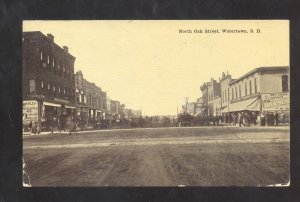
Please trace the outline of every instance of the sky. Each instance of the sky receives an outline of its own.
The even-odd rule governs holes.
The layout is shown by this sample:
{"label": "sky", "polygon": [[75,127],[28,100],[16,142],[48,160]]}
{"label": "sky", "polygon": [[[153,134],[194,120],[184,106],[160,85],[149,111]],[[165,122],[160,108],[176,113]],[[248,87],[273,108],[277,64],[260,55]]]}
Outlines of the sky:
{"label": "sky", "polygon": [[[128,20],[84,21],[23,21],[23,31],[40,31],[44,34],[51,33],[54,37],[54,42],[61,46],[69,46],[69,53],[76,57],[74,71],[81,70],[84,76],[88,81],[93,82],[106,92],[111,99],[118,100],[128,108],[133,109],[142,109],[144,115],[174,115],[180,110],[186,96],[191,103],[201,96],[200,86],[212,78],[219,80],[223,72],[231,74],[233,78],[237,78],[257,67],[266,66],[289,66],[289,20],[245,20],[228,21],[180,20],[142,21]],[[248,33],[223,33],[222,29],[239,30],[247,30]],[[205,33],[205,30],[219,30],[219,33]],[[179,33],[179,30],[191,30],[193,33]],[[203,33],[194,33],[194,29],[203,31]],[[254,29],[254,33],[250,33],[250,29]],[[259,34],[255,31],[259,29]]]}

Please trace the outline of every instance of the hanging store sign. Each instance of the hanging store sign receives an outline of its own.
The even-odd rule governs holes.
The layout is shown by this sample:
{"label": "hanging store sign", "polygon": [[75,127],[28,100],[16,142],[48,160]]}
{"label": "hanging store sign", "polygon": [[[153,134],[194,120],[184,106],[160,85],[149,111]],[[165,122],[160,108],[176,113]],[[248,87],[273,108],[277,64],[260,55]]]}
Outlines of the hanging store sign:
{"label": "hanging store sign", "polygon": [[29,100],[31,101],[27,100],[29,101],[23,101],[23,122],[25,123],[29,123],[31,121],[38,121],[38,102],[34,100]]}
{"label": "hanging store sign", "polygon": [[262,101],[262,110],[265,111],[271,111],[286,110],[290,110],[290,97],[288,92],[286,93],[282,93],[282,92],[280,93],[263,94],[261,95]]}

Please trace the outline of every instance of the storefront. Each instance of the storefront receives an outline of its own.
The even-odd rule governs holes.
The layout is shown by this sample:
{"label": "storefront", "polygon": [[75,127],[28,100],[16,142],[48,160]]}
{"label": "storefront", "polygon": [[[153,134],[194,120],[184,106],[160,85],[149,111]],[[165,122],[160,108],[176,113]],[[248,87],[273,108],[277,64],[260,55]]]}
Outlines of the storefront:
{"label": "storefront", "polygon": [[268,114],[274,113],[272,114],[278,114],[279,120],[279,122],[284,123],[289,123],[290,121],[290,97],[289,92],[279,92],[277,93],[263,94],[261,95],[262,101],[262,111]]}

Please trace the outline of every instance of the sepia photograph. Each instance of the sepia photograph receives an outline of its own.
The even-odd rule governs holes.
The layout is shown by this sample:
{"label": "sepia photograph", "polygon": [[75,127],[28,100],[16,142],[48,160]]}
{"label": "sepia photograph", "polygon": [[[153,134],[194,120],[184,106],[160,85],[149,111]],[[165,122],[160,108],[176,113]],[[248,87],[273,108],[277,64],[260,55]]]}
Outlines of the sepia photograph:
{"label": "sepia photograph", "polygon": [[23,163],[23,187],[29,187],[233,187],[249,187],[290,186],[290,37],[289,20],[23,20],[22,39]]}

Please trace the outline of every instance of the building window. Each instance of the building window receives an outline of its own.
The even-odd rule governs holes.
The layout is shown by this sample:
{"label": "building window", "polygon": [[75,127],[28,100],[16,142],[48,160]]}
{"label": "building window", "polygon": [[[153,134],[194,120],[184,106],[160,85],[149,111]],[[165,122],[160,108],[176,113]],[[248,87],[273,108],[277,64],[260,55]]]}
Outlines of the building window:
{"label": "building window", "polygon": [[50,62],[50,58],[51,57],[47,56],[47,61],[48,65]]}
{"label": "building window", "polygon": [[61,87],[59,85],[58,90],[59,94],[61,91]]}
{"label": "building window", "polygon": [[63,93],[64,94],[66,94],[66,88],[64,88]]}
{"label": "building window", "polygon": [[252,93],[252,81],[250,79],[249,84],[249,92],[251,96]]}
{"label": "building window", "polygon": [[234,98],[234,88],[232,88],[232,101]]}
{"label": "building window", "polygon": [[41,84],[41,88],[44,88],[44,81],[42,79]]}
{"label": "building window", "polygon": [[225,102],[227,102],[227,95],[226,88],[224,92],[225,92]]}
{"label": "building window", "polygon": [[43,52],[41,50],[40,55],[40,60],[43,60]]}
{"label": "building window", "polygon": [[256,94],[257,92],[257,85],[256,78],[254,78],[254,84],[255,90],[254,88]]}
{"label": "building window", "polygon": [[55,90],[55,85],[53,85],[53,92],[55,92],[56,88]]}
{"label": "building window", "polygon": [[62,63],[58,62],[58,74],[60,77],[61,73],[61,64]]}
{"label": "building window", "polygon": [[245,82],[245,96],[247,96],[247,82]]}
{"label": "building window", "polygon": [[48,90],[50,90],[51,86],[50,85],[50,81],[48,84]]}
{"label": "building window", "polygon": [[55,59],[53,57],[52,63],[52,67],[55,67]]}
{"label": "building window", "polygon": [[29,92],[31,93],[35,93],[36,92],[35,81],[36,80],[29,80]]}
{"label": "building window", "polygon": [[288,76],[287,75],[283,75],[282,78],[282,91],[285,92],[289,91],[288,82]]}
{"label": "building window", "polygon": [[238,90],[237,92],[237,86],[235,86],[235,95],[237,100],[238,96],[238,92],[237,94]]}
{"label": "building window", "polygon": [[239,85],[239,97],[241,97],[241,85]]}

